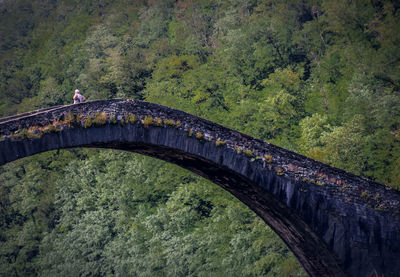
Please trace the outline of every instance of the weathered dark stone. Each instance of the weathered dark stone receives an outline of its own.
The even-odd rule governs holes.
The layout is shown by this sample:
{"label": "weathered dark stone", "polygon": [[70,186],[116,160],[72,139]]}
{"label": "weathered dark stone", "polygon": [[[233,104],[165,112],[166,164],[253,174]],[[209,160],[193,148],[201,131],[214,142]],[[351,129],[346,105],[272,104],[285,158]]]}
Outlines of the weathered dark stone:
{"label": "weathered dark stone", "polygon": [[[315,276],[367,276],[372,273],[376,273],[380,276],[398,276],[400,271],[400,234],[399,213],[400,193],[388,187],[329,166],[186,113],[162,106],[139,101],[106,100],[46,109],[0,119],[0,133],[3,137],[0,142],[0,164],[49,150],[76,147],[107,148],[126,150],[158,158],[179,165],[216,183],[234,195],[259,215],[284,241],[293,252],[310,275]],[[22,128],[45,125],[63,119],[68,112],[86,117],[94,117],[97,112],[104,112],[110,117],[127,119],[128,114],[135,114],[136,118],[143,120],[147,116],[169,120],[180,121],[180,126],[157,126],[151,125],[146,128],[139,120],[133,124],[113,124],[109,122],[103,126],[84,128],[79,126],[74,128],[63,127],[60,132],[44,134],[39,138],[29,139],[19,139],[18,134]],[[200,132],[205,138],[212,137],[212,141],[195,139],[196,132]],[[215,143],[216,139],[226,141],[225,145],[217,147]],[[245,149],[251,150],[250,157],[237,151]],[[189,137],[189,131],[194,133]]]}

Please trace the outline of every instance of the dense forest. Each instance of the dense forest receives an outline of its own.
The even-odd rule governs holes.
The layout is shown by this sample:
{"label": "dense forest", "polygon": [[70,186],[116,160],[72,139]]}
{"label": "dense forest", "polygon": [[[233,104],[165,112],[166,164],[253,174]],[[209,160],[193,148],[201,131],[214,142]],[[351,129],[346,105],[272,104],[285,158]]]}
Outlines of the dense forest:
{"label": "dense forest", "polygon": [[[0,2],[0,117],[49,106],[72,103],[73,91],[78,87],[88,100],[121,98],[140,99],[177,108],[348,171],[400,189],[400,2],[393,0],[117,0],[5,0]],[[103,150],[72,149],[49,152],[20,160],[0,167],[0,276],[105,276],[305,276],[304,271],[284,244],[263,221],[237,200],[214,184],[173,165],[131,153]]]}

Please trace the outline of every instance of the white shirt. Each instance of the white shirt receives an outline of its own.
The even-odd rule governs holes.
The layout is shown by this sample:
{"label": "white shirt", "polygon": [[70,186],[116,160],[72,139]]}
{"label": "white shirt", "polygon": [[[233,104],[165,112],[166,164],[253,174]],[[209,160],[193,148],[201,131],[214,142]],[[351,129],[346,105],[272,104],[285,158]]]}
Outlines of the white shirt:
{"label": "white shirt", "polygon": [[83,96],[79,93],[78,93],[74,95],[74,104],[75,104],[83,102]]}

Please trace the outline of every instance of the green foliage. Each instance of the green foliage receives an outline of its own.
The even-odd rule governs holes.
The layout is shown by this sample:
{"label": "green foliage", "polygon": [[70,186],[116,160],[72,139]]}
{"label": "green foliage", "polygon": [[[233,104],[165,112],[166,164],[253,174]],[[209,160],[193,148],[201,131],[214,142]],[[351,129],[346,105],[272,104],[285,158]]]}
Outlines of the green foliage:
{"label": "green foliage", "polygon": [[40,132],[35,130],[35,131],[31,129],[19,129],[17,132],[9,136],[9,138],[18,139],[33,139],[40,138],[41,136]]}
{"label": "green foliage", "polygon": [[226,141],[217,139],[215,143],[217,147],[222,146],[224,146],[226,143]]}
{"label": "green foliage", "polygon": [[90,128],[93,124],[93,120],[92,120],[91,116],[89,116],[84,120],[84,124],[83,127],[86,128]]}
{"label": "green foliage", "polygon": [[358,174],[362,172],[364,166],[366,153],[364,153],[366,144],[369,139],[369,134],[366,133],[362,122],[363,118],[360,116],[355,116],[353,120],[346,124],[345,126],[333,128],[332,132],[324,133],[322,139],[325,144],[324,150],[328,153],[325,157],[325,161],[333,165]]}
{"label": "green foliage", "polygon": [[175,121],[174,120],[166,119],[165,118],[164,123],[168,126],[174,126],[175,125]]}
{"label": "green foliage", "polygon": [[133,114],[129,114],[128,118],[128,122],[131,124],[135,123],[136,121],[136,116]]}
{"label": "green foliage", "polygon": [[72,112],[70,112],[66,114],[64,118],[64,122],[68,125],[72,126],[73,125],[76,123],[81,123],[79,122],[78,121],[79,118],[75,116]]}
{"label": "green foliage", "polygon": [[60,132],[61,130],[60,128],[52,124],[50,124],[46,125],[43,129],[43,133],[45,134],[47,133]]}
{"label": "green foliage", "polygon": [[271,155],[267,154],[263,156],[265,157],[264,158],[266,162],[270,164],[271,162],[272,164],[273,159]]}
{"label": "green foliage", "polygon": [[163,124],[163,120],[160,118],[155,118],[153,121],[154,125],[157,126],[162,126]]}
{"label": "green foliage", "polygon": [[[15,274],[24,275],[28,273],[33,274],[37,272],[38,264],[36,258],[39,252],[39,244],[45,233],[50,232],[54,226],[59,213],[54,209],[55,197],[55,189],[54,184],[65,172],[65,164],[76,158],[73,150],[69,151],[53,151],[41,154],[5,165],[0,168],[0,180],[1,186],[0,195],[1,201],[4,205],[0,217],[1,234],[2,238],[0,245],[0,275],[10,274],[8,276],[15,276]],[[80,158],[84,158],[83,154]]]}
{"label": "green foliage", "polygon": [[[159,1],[87,1],[78,5],[73,1],[46,1],[4,0],[0,5],[0,116],[56,105],[71,103],[74,89],[79,88],[88,99],[136,98],[177,108],[363,176],[400,188],[400,54],[399,9],[393,1],[287,1]],[[0,275],[73,275],[202,276],[212,274],[218,276],[289,276],[302,275],[295,260],[267,227],[250,212],[202,180],[171,167],[153,161],[112,152],[61,151],[47,153],[0,168],[1,223],[0,258]],[[84,118],[67,114],[63,120],[35,130],[24,130],[17,134],[25,138],[61,130],[61,126],[104,124],[104,119]],[[113,115],[109,119],[112,124],[134,123],[137,119],[132,113],[119,122]],[[164,125],[180,127],[181,122],[164,120]],[[160,119],[147,119],[149,125],[160,126]],[[263,157],[268,164],[274,162],[269,154]],[[195,133],[195,137],[204,142],[204,134]],[[248,151],[237,147],[237,153]],[[193,136],[193,130],[188,130],[188,136]],[[217,147],[224,143],[216,140]]]}
{"label": "green foliage", "polygon": [[153,125],[153,117],[151,116],[146,116],[144,120],[142,121],[142,125],[143,124],[145,128],[147,128],[152,125]]}
{"label": "green foliage", "polygon": [[275,170],[277,174],[277,175],[281,176],[284,175],[284,170],[281,168],[276,168]]}
{"label": "green foliage", "polygon": [[107,122],[108,117],[106,113],[102,112],[98,112],[100,113],[96,113],[93,119],[93,124],[96,126],[101,126],[106,124]]}
{"label": "green foliage", "polygon": [[253,151],[248,149],[244,149],[242,152],[248,157],[253,157],[254,155]]}
{"label": "green foliage", "polygon": [[202,140],[204,139],[204,137],[202,133],[198,131],[198,133],[197,131],[195,136],[197,138],[195,139]]}
{"label": "green foliage", "polygon": [[331,128],[327,121],[328,121],[328,117],[317,113],[305,118],[300,121],[301,136],[298,143],[300,148],[304,154],[314,159],[323,161],[325,157],[323,150],[324,143],[323,138],[323,134],[331,131]]}
{"label": "green foliage", "polygon": [[[13,184],[23,169],[14,166],[2,168],[2,176],[8,180],[3,183],[10,192],[2,196],[6,204],[13,197],[16,202],[13,206],[16,212],[28,215],[32,212],[36,220],[48,220],[38,229],[33,228],[34,222],[30,216],[22,220],[25,231],[20,230],[16,219],[15,228],[6,233],[7,237],[15,234],[25,239],[24,247],[18,251],[22,264],[11,263],[20,273],[30,269],[48,275],[78,274],[95,274],[105,275],[117,272],[121,274],[133,275],[147,273],[193,275],[222,274],[228,272],[235,272],[240,275],[281,274],[282,256],[291,257],[281,241],[275,239],[276,235],[251,211],[220,188],[179,168],[157,161],[127,153],[112,151],[90,152],[84,161],[76,153],[61,150],[60,154],[50,153],[42,154],[36,163],[28,165],[33,175],[26,176],[22,181],[31,180],[19,186]],[[41,243],[37,253],[27,260],[22,254],[30,250],[28,242],[39,235]],[[12,253],[14,239],[2,243],[1,254]],[[43,174],[48,174],[46,186],[40,188]],[[43,211],[35,211],[35,200],[42,204]],[[20,205],[21,200],[30,205]],[[9,267],[1,267],[4,273]],[[150,171],[158,173],[149,176]],[[298,265],[292,272],[298,272]],[[63,169],[54,172],[59,166]],[[39,172],[37,178],[32,177]]]}
{"label": "green foliage", "polygon": [[117,121],[115,116],[110,116],[110,122],[113,124],[117,124]]}

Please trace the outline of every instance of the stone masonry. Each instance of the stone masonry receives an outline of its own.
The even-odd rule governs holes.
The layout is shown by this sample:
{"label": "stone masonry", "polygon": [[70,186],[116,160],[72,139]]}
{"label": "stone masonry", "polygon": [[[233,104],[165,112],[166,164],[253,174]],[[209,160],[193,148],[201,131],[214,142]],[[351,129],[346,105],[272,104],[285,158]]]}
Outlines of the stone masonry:
{"label": "stone masonry", "polygon": [[[48,150],[75,147],[88,147],[122,149],[155,157],[177,164],[213,181],[234,195],[258,214],[287,244],[311,276],[368,276],[374,274],[389,276],[399,276],[400,268],[400,193],[388,187],[329,166],[198,117],[171,108],[136,100],[100,100],[74,105],[53,107],[0,119],[0,165],[27,156]],[[88,119],[93,120],[100,115],[106,116],[106,121],[88,126]],[[72,124],[65,119],[72,115],[76,121]],[[44,132],[46,126],[56,126],[48,132]]]}

